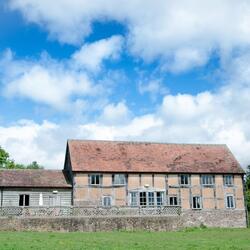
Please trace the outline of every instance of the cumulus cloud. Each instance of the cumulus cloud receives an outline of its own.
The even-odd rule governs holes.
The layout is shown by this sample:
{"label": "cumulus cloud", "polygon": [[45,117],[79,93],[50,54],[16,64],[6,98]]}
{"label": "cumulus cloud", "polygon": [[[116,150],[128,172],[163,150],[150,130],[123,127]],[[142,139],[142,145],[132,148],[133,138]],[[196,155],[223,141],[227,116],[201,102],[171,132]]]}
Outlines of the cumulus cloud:
{"label": "cumulus cloud", "polygon": [[138,87],[139,93],[143,95],[144,94],[149,94],[150,97],[152,101],[156,101],[158,96],[166,94],[168,91],[168,90],[164,84],[163,84],[161,79],[155,79],[151,80],[145,79],[140,81],[139,82]]}
{"label": "cumulus cloud", "polygon": [[90,44],[86,44],[81,47],[81,49],[72,55],[72,58],[77,67],[82,67],[94,72],[99,71],[102,65],[102,62],[107,59],[117,59],[119,56],[121,51],[123,38],[120,36],[112,36],[111,38],[99,40]]}
{"label": "cumulus cloud", "polygon": [[[101,67],[103,60],[118,58],[123,38],[119,36],[110,37],[112,38],[100,40],[91,44],[87,44],[73,54],[71,58],[63,61],[53,59],[46,53],[42,54],[40,59],[36,60],[28,59],[15,59],[11,50],[5,52],[0,60],[0,68],[1,81],[4,86],[4,95],[8,97],[18,97],[27,98],[39,103],[45,104],[57,109],[67,110],[72,108],[71,105],[74,101],[77,107],[81,101],[80,98],[98,96],[102,92],[102,96],[109,91],[103,87],[106,83],[98,84],[93,77]],[[88,70],[93,71],[90,76]]]}
{"label": "cumulus cloud", "polygon": [[173,95],[169,94],[165,95],[161,104],[155,108],[154,112],[136,116],[127,106],[124,102],[106,104],[102,114],[97,119],[88,121],[84,123],[66,124],[57,124],[46,121],[40,124],[29,121],[23,121],[15,125],[7,127],[0,127],[0,139],[2,146],[9,150],[13,157],[22,162],[29,162],[34,158],[47,167],[54,168],[61,168],[63,165],[66,138],[91,139],[130,140],[189,143],[223,143],[227,144],[240,162],[244,168],[249,164],[250,140],[250,128],[249,124],[250,116],[250,67],[249,63],[250,59],[250,54],[246,54],[233,61],[227,68],[229,72],[225,72],[227,85],[226,84],[215,92],[202,92],[195,95],[185,94],[181,94]]}
{"label": "cumulus cloud", "polygon": [[119,102],[119,103],[115,105],[116,104],[111,103],[105,106],[101,115],[99,119],[103,124],[111,124],[113,125],[124,124],[129,121],[129,120],[131,113],[129,109],[124,102]]}
{"label": "cumulus cloud", "polygon": [[[206,91],[196,94],[171,94],[165,91],[160,81],[150,80],[139,83],[138,87],[140,94],[164,95],[162,102],[150,113],[137,115],[129,109],[127,100],[115,102],[102,103],[103,111],[99,116],[86,121],[69,124],[52,123],[48,121],[37,123],[33,121],[20,121],[13,125],[0,127],[0,144],[7,149],[17,161],[26,163],[35,160],[49,168],[62,168],[64,157],[66,138],[137,140],[189,143],[227,143],[243,166],[249,165],[250,139],[250,63],[250,55],[247,51],[250,44],[250,2],[245,0],[200,1],[196,0],[170,1],[171,0],[148,1],[136,0],[132,1],[118,0],[103,1],[99,0],[77,0],[73,1],[65,0],[55,1],[9,0],[10,9],[21,11],[27,20],[40,25],[49,31],[51,37],[65,43],[77,44],[82,47],[67,60],[58,61],[46,56],[38,60],[16,60],[9,51],[0,61],[0,72],[4,87],[4,95],[13,97],[20,96],[58,108],[64,108],[65,103],[70,104],[76,95],[82,97],[103,93],[104,87],[94,83],[90,75],[103,69],[103,60],[118,58],[123,46],[123,38],[116,36],[89,44],[83,44],[84,40],[92,31],[92,23],[96,21],[103,22],[115,20],[126,26],[128,31],[125,43],[133,55],[141,58],[146,62],[158,61],[162,69],[177,73],[207,64],[213,54],[221,58],[224,85],[213,91]],[[82,99],[78,99],[75,104],[81,108],[84,104]]]}
{"label": "cumulus cloud", "polygon": [[11,157],[15,159],[16,162],[21,163],[29,163],[34,160],[37,161],[45,167],[62,168],[62,159],[64,158],[64,154],[65,142],[62,140],[60,140],[59,131],[59,125],[46,121],[39,124],[32,121],[25,120],[21,120],[14,125],[7,127],[0,126],[0,136],[1,146],[7,149]]}
{"label": "cumulus cloud", "polygon": [[162,62],[163,68],[174,72],[178,72],[182,71],[205,64],[213,53],[217,54],[221,57],[229,56],[234,49],[249,47],[250,43],[250,2],[245,0],[234,1],[232,0],[223,0],[219,1],[213,0],[206,1],[190,0],[176,1],[166,0],[150,1],[138,0],[133,1],[117,0],[104,1],[98,0],[79,0],[71,1],[67,0],[53,1],[45,0],[41,1],[25,0],[9,0],[9,8],[21,11],[26,20],[40,25],[49,31],[51,37],[62,42],[77,44],[81,44],[84,38],[90,34],[92,30],[92,23],[96,21],[102,22],[115,20],[126,26],[128,30],[127,42],[130,49],[131,53],[142,58],[146,61],[150,61],[158,59]]}

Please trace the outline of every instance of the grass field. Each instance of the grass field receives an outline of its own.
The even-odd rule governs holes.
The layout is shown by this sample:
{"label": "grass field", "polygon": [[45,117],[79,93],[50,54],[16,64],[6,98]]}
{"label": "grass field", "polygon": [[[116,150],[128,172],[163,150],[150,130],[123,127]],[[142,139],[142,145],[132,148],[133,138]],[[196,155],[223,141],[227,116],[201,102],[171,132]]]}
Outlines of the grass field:
{"label": "grass field", "polygon": [[0,232],[0,249],[9,250],[24,250],[33,249],[37,250],[42,249],[64,250],[69,249],[75,250],[86,249],[127,249],[144,249],[142,250],[151,249],[217,249],[250,249],[250,229],[207,229],[193,228],[184,231],[174,232],[109,232],[87,233],[47,233],[25,232]]}

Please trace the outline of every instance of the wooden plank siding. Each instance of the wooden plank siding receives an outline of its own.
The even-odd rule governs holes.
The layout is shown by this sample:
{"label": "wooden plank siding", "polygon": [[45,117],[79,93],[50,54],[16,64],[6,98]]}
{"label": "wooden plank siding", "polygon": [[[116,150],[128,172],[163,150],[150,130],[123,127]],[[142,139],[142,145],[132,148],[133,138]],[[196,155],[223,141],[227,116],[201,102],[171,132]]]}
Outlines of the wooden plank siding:
{"label": "wooden plank siding", "polygon": [[[54,205],[63,206],[71,206],[72,204],[72,193],[71,189],[46,189],[24,188],[9,188],[7,189],[3,189],[1,193],[0,199],[2,204],[2,206],[6,207],[7,206],[19,206],[19,196],[22,194],[26,194],[30,195],[30,206],[39,206],[39,201],[40,193],[42,193],[43,199],[43,206],[49,206],[54,204],[51,203],[56,200],[52,198],[58,196],[60,198],[57,198],[58,203]],[[53,193],[53,191],[57,191],[57,193]]]}

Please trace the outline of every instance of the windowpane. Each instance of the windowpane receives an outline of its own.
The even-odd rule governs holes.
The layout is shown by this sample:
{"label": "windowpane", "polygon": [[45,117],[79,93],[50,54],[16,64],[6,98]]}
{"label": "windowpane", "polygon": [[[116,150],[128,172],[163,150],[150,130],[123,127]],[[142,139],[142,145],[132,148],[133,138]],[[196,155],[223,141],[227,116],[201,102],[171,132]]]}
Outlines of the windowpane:
{"label": "windowpane", "polygon": [[227,208],[234,208],[234,199],[233,195],[228,195],[227,198]]}
{"label": "windowpane", "polygon": [[20,195],[19,198],[19,206],[24,206],[24,195]]}
{"label": "windowpane", "polygon": [[178,204],[178,200],[177,196],[170,196],[169,199],[169,205],[172,206],[177,206]]}
{"label": "windowpane", "polygon": [[199,196],[194,196],[193,199],[193,204],[192,205],[193,209],[200,209],[201,207],[201,197]]}
{"label": "windowpane", "polygon": [[183,185],[189,185],[189,175],[185,174],[181,174],[180,177],[180,184]]}
{"label": "windowpane", "polygon": [[111,197],[109,196],[104,196],[103,199],[103,206],[108,207],[112,206],[111,205]]}
{"label": "windowpane", "polygon": [[148,192],[148,205],[150,206],[154,206],[154,192]]}
{"label": "windowpane", "polygon": [[224,185],[231,186],[229,185],[233,185],[233,176],[231,175],[225,175],[224,178]]}
{"label": "windowpane", "polygon": [[212,175],[203,175],[202,178],[202,184],[205,185],[213,185],[214,183],[214,176]]}
{"label": "windowpane", "polygon": [[25,195],[25,206],[29,206],[29,195]]}
{"label": "windowpane", "polygon": [[113,176],[112,174],[113,185],[124,185],[125,183],[125,175],[123,174],[114,174]]}
{"label": "windowpane", "polygon": [[89,179],[90,185],[101,185],[102,183],[102,175],[100,174],[91,174]]}
{"label": "windowpane", "polygon": [[146,192],[140,192],[140,206],[144,206],[145,207],[147,205]]}
{"label": "windowpane", "polygon": [[97,182],[94,184],[99,185],[100,183],[100,177],[101,176],[97,175],[94,177],[96,178],[95,182]]}
{"label": "windowpane", "polygon": [[30,196],[27,194],[22,194],[20,195],[19,196],[19,206],[29,206],[30,202]]}
{"label": "windowpane", "polygon": [[163,204],[163,192],[156,192],[157,202],[157,206],[162,206]]}
{"label": "windowpane", "polygon": [[138,205],[137,198],[138,197],[136,192],[131,192],[130,195],[131,199],[130,197],[130,205],[133,206],[137,206]]}

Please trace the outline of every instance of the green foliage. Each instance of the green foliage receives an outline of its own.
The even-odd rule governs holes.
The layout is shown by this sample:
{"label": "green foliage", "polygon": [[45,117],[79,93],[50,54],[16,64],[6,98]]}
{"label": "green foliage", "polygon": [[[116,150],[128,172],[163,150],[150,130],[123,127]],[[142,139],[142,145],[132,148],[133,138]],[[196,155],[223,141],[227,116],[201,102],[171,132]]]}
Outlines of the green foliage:
{"label": "green foliage", "polygon": [[0,169],[40,169],[44,168],[35,161],[27,165],[17,163],[16,164],[14,160],[10,159],[9,153],[6,151],[0,146]]}
{"label": "green foliage", "polygon": [[1,145],[0,148],[0,168],[4,168],[7,166],[5,165],[9,163],[9,155],[5,150],[1,148]]}
{"label": "green foliage", "polygon": [[33,162],[25,167],[28,169],[39,169],[43,168],[43,167],[39,165],[36,161],[33,161]]}
{"label": "green foliage", "polygon": [[49,250],[51,249],[56,250],[62,249],[69,250],[75,250],[94,249],[107,250],[114,249],[118,250],[127,249],[140,250],[171,249],[175,250],[182,249],[198,250],[203,249],[219,249],[223,250],[230,249],[250,249],[250,229],[204,229],[199,228],[188,231],[166,232],[130,231],[124,232],[113,231],[115,232],[94,232],[90,233],[86,232],[63,233],[49,232],[0,232],[0,250],[15,250],[13,249],[24,250],[35,249],[40,250],[44,249]]}

